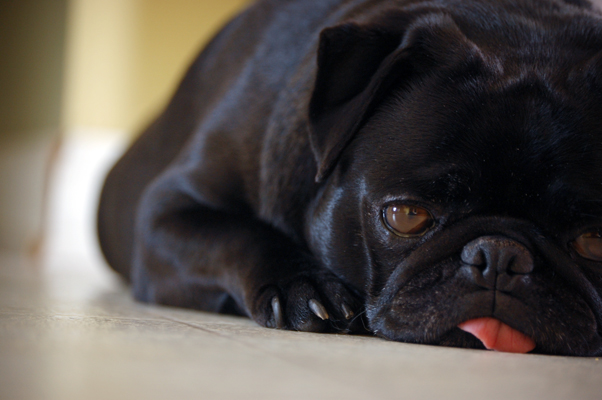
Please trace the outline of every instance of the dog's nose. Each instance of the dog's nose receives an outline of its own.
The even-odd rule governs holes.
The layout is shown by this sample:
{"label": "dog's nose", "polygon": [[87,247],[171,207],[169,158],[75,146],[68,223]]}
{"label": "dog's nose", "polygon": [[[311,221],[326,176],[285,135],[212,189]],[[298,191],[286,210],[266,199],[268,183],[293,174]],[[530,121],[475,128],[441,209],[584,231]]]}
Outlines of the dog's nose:
{"label": "dog's nose", "polygon": [[523,245],[515,241],[508,238],[497,236],[485,236],[469,242],[464,248],[461,254],[461,258],[464,263],[479,268],[485,277],[490,275],[505,274],[528,274],[532,272],[534,268],[534,262],[530,251]]}

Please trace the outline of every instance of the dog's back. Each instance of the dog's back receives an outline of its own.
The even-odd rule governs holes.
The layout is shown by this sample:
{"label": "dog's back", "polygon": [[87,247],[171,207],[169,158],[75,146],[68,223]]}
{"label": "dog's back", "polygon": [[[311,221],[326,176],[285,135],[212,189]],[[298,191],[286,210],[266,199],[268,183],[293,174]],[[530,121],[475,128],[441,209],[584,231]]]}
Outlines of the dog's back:
{"label": "dog's back", "polygon": [[[225,118],[231,118],[233,108],[238,120],[230,122],[245,125],[243,131],[262,132],[266,119],[257,117],[269,114],[275,99],[303,57],[317,41],[316,33],[310,43],[306,40],[324,24],[323,20],[338,9],[344,1],[336,0],[291,0],[287,1],[261,0],[228,24],[210,43],[190,67],[174,96],[165,110],[142,134],[113,168],[106,179],[101,197],[98,215],[98,233],[102,250],[109,264],[129,281],[132,254],[136,208],[144,190],[176,157],[191,135],[212,124],[223,123]],[[258,137],[247,144],[260,146]]]}

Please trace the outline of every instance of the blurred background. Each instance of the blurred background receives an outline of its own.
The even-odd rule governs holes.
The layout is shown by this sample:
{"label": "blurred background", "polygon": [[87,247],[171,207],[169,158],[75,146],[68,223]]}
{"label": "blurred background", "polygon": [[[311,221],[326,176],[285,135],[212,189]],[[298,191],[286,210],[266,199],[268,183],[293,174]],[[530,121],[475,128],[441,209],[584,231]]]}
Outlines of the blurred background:
{"label": "blurred background", "polygon": [[106,171],[127,145],[164,106],[189,64],[202,47],[226,21],[248,4],[247,0],[0,0],[0,251],[36,254],[43,248],[42,231],[50,231],[49,239],[62,233],[64,248],[82,246],[81,237],[86,236],[89,242],[93,240],[93,215],[99,188]]}

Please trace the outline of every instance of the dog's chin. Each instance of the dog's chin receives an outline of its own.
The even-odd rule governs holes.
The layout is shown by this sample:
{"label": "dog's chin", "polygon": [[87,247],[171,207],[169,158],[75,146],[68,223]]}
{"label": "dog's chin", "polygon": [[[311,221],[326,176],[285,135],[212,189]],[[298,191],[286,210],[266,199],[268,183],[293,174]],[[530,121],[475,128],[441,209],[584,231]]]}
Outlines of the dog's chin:
{"label": "dog's chin", "polygon": [[[438,339],[428,344],[450,347],[485,350],[487,348],[482,341],[472,334],[465,331],[457,327],[455,327],[441,335]],[[517,353],[530,352],[528,351],[510,351]],[[536,352],[540,352],[535,346],[535,349],[529,349]]]}
{"label": "dog's chin", "polygon": [[457,328],[453,328],[445,333],[436,341],[432,344],[450,347],[466,348],[473,349],[486,349],[482,342],[477,338],[475,336],[456,327]]}
{"label": "dog's chin", "polygon": [[[388,317],[381,318],[368,318],[371,329],[377,336],[390,340],[402,342],[472,349],[487,349],[515,353],[532,353],[558,355],[587,356],[602,356],[602,342],[600,334],[591,327],[584,329],[572,329],[568,328],[564,331],[552,329],[541,331],[531,326],[512,327],[502,319],[488,316],[479,316],[473,313],[462,318],[446,316],[439,321],[431,321],[426,325],[421,321],[408,322],[408,315],[404,318],[391,318],[391,312]],[[481,325],[498,325],[493,331],[485,332],[492,326],[486,326],[476,332],[465,328],[466,323],[476,326]],[[400,324],[400,319],[406,320]]]}
{"label": "dog's chin", "polygon": [[[544,314],[523,304],[524,310],[520,313],[516,312],[517,307],[507,308],[500,308],[493,314],[485,302],[477,301],[470,308],[455,307],[463,301],[474,300],[475,296],[468,295],[447,304],[424,308],[433,312],[421,313],[405,312],[394,306],[368,307],[367,317],[370,328],[377,335],[392,341],[473,349],[488,349],[516,353],[531,353],[582,356],[596,356],[602,354],[602,339],[596,328],[595,320],[590,313],[580,310],[581,317],[561,318],[555,323],[545,320],[542,327],[534,324],[528,316]],[[406,303],[401,299],[396,299],[395,304]],[[564,321],[571,326],[563,326]],[[575,301],[577,307],[579,302]]]}
{"label": "dog's chin", "polygon": [[452,329],[446,330],[441,334],[434,337],[426,337],[423,335],[397,335],[393,331],[375,329],[375,333],[379,336],[389,340],[399,341],[400,342],[422,344],[443,346],[450,347],[485,350],[486,348],[482,342],[478,338],[471,334],[462,330],[457,327],[453,327]]}
{"label": "dog's chin", "polygon": [[[514,353],[527,353],[538,349],[534,340],[521,332],[510,327],[497,319],[488,317],[483,317],[470,320],[450,328],[435,329],[425,334],[414,334],[407,332],[402,335],[396,335],[397,332],[376,329],[378,335],[387,339],[397,341],[450,347],[485,350],[486,349]],[[472,328],[477,327],[475,331],[463,325],[470,324]],[[542,352],[540,348],[538,352]]]}

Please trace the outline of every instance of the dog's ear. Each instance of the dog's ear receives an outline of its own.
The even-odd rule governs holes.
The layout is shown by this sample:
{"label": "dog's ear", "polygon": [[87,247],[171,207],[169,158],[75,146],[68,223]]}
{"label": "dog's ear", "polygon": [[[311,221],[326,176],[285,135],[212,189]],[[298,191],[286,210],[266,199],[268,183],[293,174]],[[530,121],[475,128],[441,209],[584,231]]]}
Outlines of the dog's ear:
{"label": "dog's ear", "polygon": [[590,59],[586,64],[584,68],[586,76],[590,83],[600,95],[602,91],[602,51],[595,56]]}
{"label": "dog's ear", "polygon": [[318,165],[317,181],[322,180],[328,173],[359,125],[379,85],[375,83],[376,74],[384,60],[399,47],[400,37],[381,31],[350,23],[321,31],[318,53],[318,70],[314,90],[310,104],[311,143]]}
{"label": "dog's ear", "polygon": [[[579,62],[574,62],[572,69],[568,75],[567,82],[572,85],[583,90],[589,91],[599,101],[602,97],[602,51],[599,51],[583,61]],[[583,98],[592,98],[589,94]]]}
{"label": "dog's ear", "polygon": [[442,14],[428,14],[415,19],[411,23],[405,17],[406,29],[400,29],[398,24],[388,23],[392,28],[379,24],[366,26],[350,23],[323,30],[320,37],[317,77],[309,109],[311,130],[310,136],[312,148],[318,165],[317,182],[323,180],[331,171],[340,155],[372,110],[392,87],[438,65],[463,62],[480,57],[480,51],[460,30],[450,17]]}

